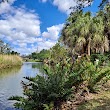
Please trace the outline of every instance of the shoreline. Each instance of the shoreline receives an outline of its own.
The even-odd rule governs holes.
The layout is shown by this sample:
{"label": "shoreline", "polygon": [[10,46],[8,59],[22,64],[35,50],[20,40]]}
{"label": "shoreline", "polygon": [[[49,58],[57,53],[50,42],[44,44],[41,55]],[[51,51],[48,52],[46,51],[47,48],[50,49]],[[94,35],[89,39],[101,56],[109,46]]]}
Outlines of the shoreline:
{"label": "shoreline", "polygon": [[22,58],[20,56],[14,55],[0,55],[0,69],[12,68],[16,66],[21,66],[23,63]]}

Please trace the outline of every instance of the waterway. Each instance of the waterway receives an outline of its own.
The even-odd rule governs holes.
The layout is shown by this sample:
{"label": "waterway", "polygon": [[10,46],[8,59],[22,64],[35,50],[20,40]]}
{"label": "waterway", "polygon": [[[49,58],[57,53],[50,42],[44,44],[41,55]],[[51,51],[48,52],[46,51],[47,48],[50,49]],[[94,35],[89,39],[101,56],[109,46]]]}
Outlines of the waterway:
{"label": "waterway", "polygon": [[38,74],[43,74],[42,67],[42,63],[35,63],[29,62],[25,62],[21,67],[17,67],[9,69],[6,69],[0,70],[0,110],[18,110],[14,108],[13,105],[14,101],[9,101],[8,98],[12,96],[17,96],[15,95],[21,96],[23,95],[23,91],[21,81],[22,81],[26,80],[22,77],[28,76],[33,77],[37,75]]}

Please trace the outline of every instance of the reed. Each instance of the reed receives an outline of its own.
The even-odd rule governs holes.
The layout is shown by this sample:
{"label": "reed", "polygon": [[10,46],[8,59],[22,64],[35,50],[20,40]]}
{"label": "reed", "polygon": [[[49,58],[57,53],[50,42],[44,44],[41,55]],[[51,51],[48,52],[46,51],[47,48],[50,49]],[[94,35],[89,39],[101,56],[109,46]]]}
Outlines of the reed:
{"label": "reed", "polygon": [[22,65],[22,58],[20,56],[16,55],[0,55],[0,69],[13,67],[14,66],[18,66]]}

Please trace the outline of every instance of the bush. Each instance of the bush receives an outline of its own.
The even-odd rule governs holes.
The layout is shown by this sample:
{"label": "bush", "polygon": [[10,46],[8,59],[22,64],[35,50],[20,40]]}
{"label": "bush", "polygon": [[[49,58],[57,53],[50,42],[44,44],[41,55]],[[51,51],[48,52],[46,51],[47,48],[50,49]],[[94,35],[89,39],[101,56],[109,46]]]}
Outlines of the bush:
{"label": "bush", "polygon": [[109,62],[109,55],[105,54],[106,55],[100,54],[92,54],[91,57],[91,61],[94,63],[96,60],[97,58],[99,60],[98,64],[101,66],[109,63],[108,60]]}
{"label": "bush", "polygon": [[[105,80],[109,80],[110,78],[109,79],[110,74],[110,70],[107,66],[101,67],[99,66],[101,65],[95,65],[89,60],[85,58],[80,59],[82,60],[76,61],[74,69],[74,73],[75,72],[77,73],[78,77],[77,75],[76,79],[79,78],[79,82],[81,82],[79,85],[79,87],[81,83],[82,84],[86,82],[86,89],[88,89],[88,91],[93,92],[95,91],[94,88],[100,81],[104,82]],[[79,71],[80,73],[80,75],[78,75]],[[78,85],[76,86],[78,87]]]}
{"label": "bush", "polygon": [[54,73],[50,73],[50,71],[45,70],[47,75],[45,76],[40,76],[38,75],[34,78],[24,77],[29,81],[28,83],[22,82],[24,90],[24,95],[26,96],[25,98],[23,97],[14,96],[9,99],[13,100],[17,100],[19,102],[17,102],[13,105],[17,108],[20,108],[24,110],[43,110],[46,104],[47,105],[51,105],[49,104],[53,103],[55,108],[60,108],[60,104],[64,101],[65,101],[70,97],[72,93],[72,89],[68,86],[67,85],[67,77],[63,70],[62,72],[60,69],[60,67],[57,67],[55,72]]}
{"label": "bush", "polygon": [[81,89],[80,95],[81,94],[85,91],[88,92],[94,92],[94,87],[101,81],[107,79],[107,80],[110,79],[110,69],[108,68],[100,68],[100,66],[95,65],[87,59],[86,58],[82,58],[77,60],[74,65],[73,65],[69,63],[69,60],[58,63],[53,69],[44,69],[46,74],[43,76],[37,75],[37,76],[33,78],[28,77],[24,77],[30,82],[22,82],[23,86],[24,92],[25,97],[21,97],[15,96],[10,98],[11,100],[15,100],[19,101],[14,104],[16,108],[20,108],[24,110],[42,110],[52,108],[56,108],[60,109],[60,107],[61,103],[70,99],[74,95]]}

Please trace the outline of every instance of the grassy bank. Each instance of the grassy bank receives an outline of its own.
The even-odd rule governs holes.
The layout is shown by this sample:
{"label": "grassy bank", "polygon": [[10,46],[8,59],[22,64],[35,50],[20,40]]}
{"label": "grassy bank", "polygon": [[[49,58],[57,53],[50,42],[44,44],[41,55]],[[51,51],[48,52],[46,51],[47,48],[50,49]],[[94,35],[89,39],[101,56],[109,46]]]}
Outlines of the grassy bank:
{"label": "grassy bank", "polygon": [[22,65],[22,58],[16,55],[0,55],[0,69],[9,68],[14,66],[18,66]]}
{"label": "grassy bank", "polygon": [[27,58],[22,60],[25,62],[43,62],[43,61],[36,59],[29,59]]}
{"label": "grassy bank", "polygon": [[76,109],[79,110],[110,110],[110,91],[102,91],[98,94],[91,94],[87,97],[89,97],[87,101],[79,105],[80,106]]}

